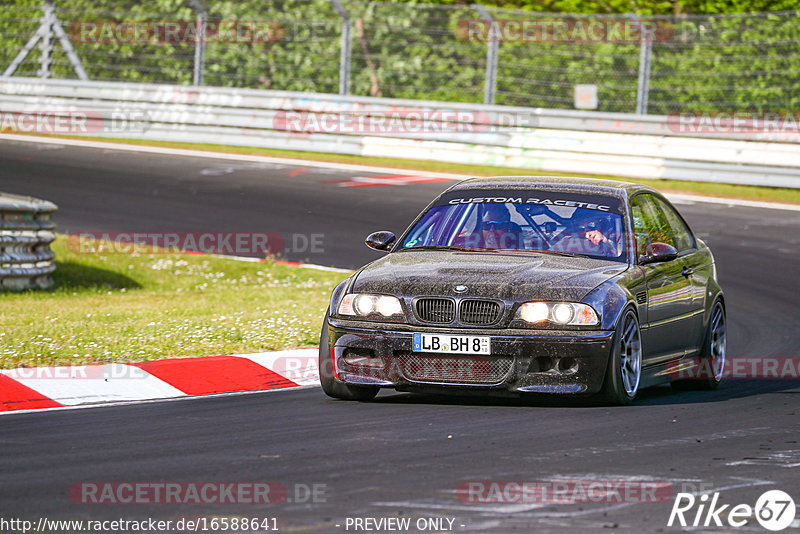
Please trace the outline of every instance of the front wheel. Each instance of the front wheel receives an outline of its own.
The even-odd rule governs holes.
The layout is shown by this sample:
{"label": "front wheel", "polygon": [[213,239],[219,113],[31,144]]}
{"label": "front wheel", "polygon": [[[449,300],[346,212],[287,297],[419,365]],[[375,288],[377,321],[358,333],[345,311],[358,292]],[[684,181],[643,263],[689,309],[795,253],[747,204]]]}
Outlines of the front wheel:
{"label": "front wheel", "polygon": [[334,368],[329,344],[328,333],[328,314],[326,313],[322,328],[320,339],[319,354],[319,373],[321,385],[324,392],[330,397],[343,400],[370,401],[378,394],[379,388],[375,387],[353,386],[337,381],[334,376]]}
{"label": "front wheel", "polygon": [[615,405],[628,405],[633,401],[637,393],[641,377],[642,349],[638,320],[632,309],[628,309],[620,320],[613,339],[613,347],[610,355],[605,378],[601,395],[605,402]]}

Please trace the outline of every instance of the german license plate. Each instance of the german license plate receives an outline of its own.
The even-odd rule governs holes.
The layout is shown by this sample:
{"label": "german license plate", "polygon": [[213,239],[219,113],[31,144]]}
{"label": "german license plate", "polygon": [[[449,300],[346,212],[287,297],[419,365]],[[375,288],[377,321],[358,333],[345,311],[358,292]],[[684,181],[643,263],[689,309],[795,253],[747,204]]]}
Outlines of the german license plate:
{"label": "german license plate", "polygon": [[413,352],[439,353],[456,354],[469,354],[490,355],[490,336],[471,336],[439,334],[429,334],[413,333]]}

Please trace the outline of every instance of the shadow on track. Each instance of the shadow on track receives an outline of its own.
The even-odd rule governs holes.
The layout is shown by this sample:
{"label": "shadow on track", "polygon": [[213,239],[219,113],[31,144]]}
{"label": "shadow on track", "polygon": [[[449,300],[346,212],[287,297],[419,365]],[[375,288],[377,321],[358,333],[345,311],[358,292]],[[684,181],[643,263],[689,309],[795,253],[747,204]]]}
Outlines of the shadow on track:
{"label": "shadow on track", "polygon": [[370,404],[421,405],[540,408],[585,408],[590,407],[628,409],[646,406],[680,405],[723,402],[732,399],[779,393],[792,395],[800,394],[800,380],[730,380],[722,382],[718,390],[708,391],[682,391],[676,390],[667,385],[653,387],[642,390],[632,406],[607,406],[598,397],[586,396],[562,397],[550,395],[527,395],[520,397],[496,397],[485,394],[468,396],[453,394],[408,393],[389,391],[383,392]]}

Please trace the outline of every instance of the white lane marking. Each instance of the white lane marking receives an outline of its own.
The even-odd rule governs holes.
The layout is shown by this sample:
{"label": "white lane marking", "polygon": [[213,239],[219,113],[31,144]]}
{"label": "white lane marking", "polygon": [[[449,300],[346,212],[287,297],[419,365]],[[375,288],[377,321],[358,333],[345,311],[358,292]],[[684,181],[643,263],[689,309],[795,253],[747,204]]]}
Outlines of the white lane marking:
{"label": "white lane marking", "polygon": [[[445,511],[449,510],[470,511],[492,514],[508,514],[523,513],[548,506],[555,506],[555,503],[517,503],[486,505],[464,505],[458,504],[405,501],[398,502],[372,502],[373,506],[415,508]],[[571,518],[609,512],[640,503],[636,502],[627,502],[566,512],[543,511],[529,514],[530,517],[545,518]],[[705,491],[688,492],[697,495],[713,491],[720,492],[747,487],[776,484],[775,482],[739,477],[729,477],[733,480],[741,480],[745,482],[719,487],[713,487]],[[653,477],[645,476],[618,476],[613,479],[645,480]],[[612,480],[609,475],[595,475]],[[686,479],[675,479],[669,481],[680,480]],[[590,478],[592,474],[585,477]]]}
{"label": "white lane marking", "polygon": [[300,349],[295,350],[237,355],[237,357],[249,359],[255,363],[271,370],[300,385],[307,386],[319,386],[318,357],[319,353],[318,349]]}
{"label": "white lane marking", "polygon": [[[582,510],[574,512],[556,513],[550,513],[548,512],[533,514],[534,516],[543,517],[574,517],[593,514],[600,512],[607,512],[640,503],[629,502],[631,503],[623,503],[605,507],[586,510]],[[772,485],[776,482],[768,481],[764,481],[756,479],[748,479],[740,477],[729,477],[734,480],[745,480],[749,482],[715,488],[711,488],[706,491],[700,491],[688,492],[694,495],[698,495],[711,492],[721,492],[746,487],[750,487],[762,485]]]}
{"label": "white lane marking", "polygon": [[800,462],[796,462],[800,459],[800,450],[787,450],[783,451],[778,451],[770,453],[764,456],[750,458],[746,458],[740,461],[726,462],[725,466],[750,465],[769,465],[777,467],[792,468],[800,466]]}
{"label": "white lane marking", "polygon": [[225,167],[223,168],[206,168],[201,170],[199,174],[206,176],[219,176],[227,174],[232,174],[234,171],[234,169],[230,167]]}
{"label": "white lane marking", "polygon": [[[75,372],[76,368],[64,367],[2,370],[2,373],[45,396],[64,405],[144,400],[187,396],[186,394],[173,386],[137,367],[124,364],[107,364],[84,367],[84,374],[69,379],[70,374]],[[53,374],[42,374],[41,369],[51,369]]]}
{"label": "white lane marking", "polygon": [[39,409],[18,410],[0,411],[0,416],[5,416],[17,414],[25,414],[46,412],[53,411],[70,411],[99,408],[125,406],[141,404],[149,404],[182,401],[188,401],[200,399],[220,397],[228,397],[261,394],[265,394],[277,392],[302,390],[309,389],[313,387],[319,387],[319,383],[315,386],[308,385],[286,388],[278,388],[262,390],[243,391],[220,393],[204,395],[186,395],[179,397],[128,401],[106,402],[95,404],[87,404]]}
{"label": "white lane marking", "polygon": [[57,139],[44,137],[10,134],[0,134],[0,140],[5,139],[22,142],[30,142],[57,145],[154,153],[160,154],[215,159],[279,164],[288,166],[292,165],[352,171],[358,171],[393,174],[413,172],[415,175],[448,178],[455,180],[461,180],[472,176],[458,174],[421,171],[374,166],[347,164],[287,158],[205,151],[119,143],[69,139]]}
{"label": "white lane marking", "polygon": [[332,272],[341,273],[345,273],[350,274],[356,271],[349,269],[331,267],[315,264],[310,264],[302,263],[296,266],[300,268],[312,269],[316,270]]}
{"label": "white lane marking", "polygon": [[522,504],[473,505],[441,504],[409,501],[401,501],[397,502],[374,502],[370,504],[374,506],[393,507],[409,508],[413,509],[417,508],[448,511],[446,510],[473,511],[487,513],[501,514],[522,513],[548,506],[546,503]]}
{"label": "white lane marking", "polygon": [[[216,152],[116,143],[70,139],[56,139],[43,137],[9,134],[0,134],[0,140],[5,139],[21,142],[29,142],[46,144],[151,153],[202,158],[302,166],[328,169],[395,174],[412,172],[416,175],[461,180],[474,177],[470,175],[413,170],[361,165],[324,162],[308,160]],[[722,198],[685,194],[667,194],[668,198],[686,202],[712,203],[737,206],[794,211],[800,211],[800,205]]]}
{"label": "white lane marking", "polygon": [[733,199],[676,193],[671,193],[665,192],[664,195],[671,201],[677,204],[710,203],[715,204],[719,204],[731,207],[748,207],[770,209],[776,209],[800,212],[800,205],[761,201],[755,201],[740,199]]}
{"label": "white lane marking", "polygon": [[[278,260],[274,262],[279,265],[286,265],[300,268],[317,270],[331,272],[344,273],[349,274],[354,272],[354,270],[350,269],[339,268],[313,264],[293,262],[289,261]],[[208,256],[229,260],[253,263],[264,263],[267,261],[264,258],[215,254],[210,254]]]}

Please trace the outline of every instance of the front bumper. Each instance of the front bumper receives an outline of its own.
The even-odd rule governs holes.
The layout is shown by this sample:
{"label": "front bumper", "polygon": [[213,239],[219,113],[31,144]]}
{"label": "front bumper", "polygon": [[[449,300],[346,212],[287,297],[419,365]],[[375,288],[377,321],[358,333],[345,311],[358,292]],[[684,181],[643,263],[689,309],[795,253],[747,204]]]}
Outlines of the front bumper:
{"label": "front bumper", "polygon": [[[450,391],[497,394],[544,393],[578,394],[598,392],[602,386],[612,344],[613,331],[508,330],[474,330],[434,328],[414,325],[382,324],[343,321],[332,318],[329,322],[330,363],[336,380],[349,384],[393,388],[399,391]],[[491,356],[473,356],[412,352],[412,338],[415,333],[491,336]]]}

